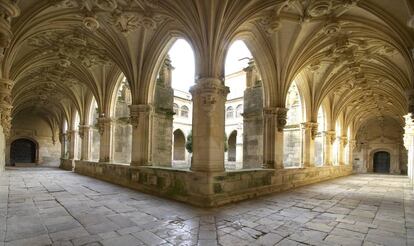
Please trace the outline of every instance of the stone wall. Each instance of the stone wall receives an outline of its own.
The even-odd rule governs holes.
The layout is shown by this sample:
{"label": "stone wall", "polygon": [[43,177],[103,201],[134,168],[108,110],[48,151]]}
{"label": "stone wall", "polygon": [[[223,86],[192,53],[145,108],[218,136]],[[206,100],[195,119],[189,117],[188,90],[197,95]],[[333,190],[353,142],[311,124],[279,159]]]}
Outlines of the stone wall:
{"label": "stone wall", "polygon": [[390,155],[390,173],[398,174],[407,172],[407,152],[403,145],[403,130],[398,122],[390,118],[386,118],[381,121],[376,120],[371,120],[361,127],[356,136],[357,146],[354,150],[353,155],[353,164],[355,172],[359,173],[374,172],[373,161],[373,155],[379,151],[387,151]]}
{"label": "stone wall", "polygon": [[247,88],[244,93],[244,101],[243,124],[243,168],[260,168],[263,162],[263,90],[262,86],[256,86],[258,87]]}
{"label": "stone wall", "polygon": [[7,142],[6,151],[6,164],[10,164],[10,145],[13,141],[21,138],[25,138],[35,142],[38,148],[36,157],[38,165],[49,166],[59,166],[59,161],[61,153],[61,145],[58,138],[59,138],[58,129],[55,129],[56,132],[53,132],[48,123],[35,115],[29,113],[21,117],[19,115],[13,119],[13,125],[10,138]]}
{"label": "stone wall", "polygon": [[305,185],[348,175],[352,173],[352,166],[342,166],[317,167],[302,169],[285,169],[281,170],[261,169],[240,170],[220,173],[208,173],[157,167],[132,167],[128,165],[102,164],[94,162],[76,161],[75,172],[81,174],[89,176],[149,193],[181,201],[203,207],[214,207],[229,203],[243,200],[267,194],[286,190]]}

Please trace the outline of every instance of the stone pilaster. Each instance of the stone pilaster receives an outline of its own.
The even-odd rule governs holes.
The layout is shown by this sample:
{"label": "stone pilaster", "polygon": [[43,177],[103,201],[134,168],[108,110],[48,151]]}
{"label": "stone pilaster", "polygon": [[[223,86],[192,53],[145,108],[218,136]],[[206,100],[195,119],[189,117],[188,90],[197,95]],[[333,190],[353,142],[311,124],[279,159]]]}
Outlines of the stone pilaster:
{"label": "stone pilaster", "polygon": [[338,164],[340,165],[344,165],[345,163],[345,148],[348,143],[348,140],[346,136],[341,136],[343,137],[337,137],[338,145]]}
{"label": "stone pilaster", "polygon": [[67,141],[66,143],[67,139],[66,141],[67,137],[67,134],[65,133],[60,133],[59,136],[59,140],[61,144],[61,158],[64,159],[66,158],[66,149],[67,145],[66,147]]}
{"label": "stone pilaster", "polygon": [[67,131],[68,142],[69,146],[68,150],[69,154],[68,158],[71,159],[75,159],[76,157],[76,149],[77,143],[76,139],[78,132],[77,130],[69,130],[71,131]]}
{"label": "stone pilaster", "polygon": [[112,162],[113,160],[113,140],[114,122],[112,118],[107,117],[103,116],[98,117],[98,130],[100,134],[100,151],[99,162]]}
{"label": "stone pilaster", "polygon": [[205,172],[221,172],[225,170],[224,165],[224,139],[225,133],[224,128],[225,118],[225,104],[227,95],[229,92],[229,88],[225,86],[221,80],[216,78],[200,78],[197,82],[190,90],[193,102],[193,116],[192,120],[193,124],[193,154],[191,168],[192,171]]}
{"label": "stone pilaster", "polygon": [[151,124],[152,106],[145,104],[139,105],[130,105],[130,119],[132,127],[132,147],[131,162],[131,166],[140,166],[149,165],[150,159],[150,148]]}
{"label": "stone pilaster", "polygon": [[357,141],[354,139],[350,139],[348,145],[349,143],[348,163],[349,161],[348,165],[353,166],[353,160],[354,162],[353,157],[354,159],[353,155],[353,152],[356,147],[356,145]]}
{"label": "stone pilaster", "polygon": [[167,56],[160,71],[160,75],[155,88],[154,103],[152,118],[152,151],[151,162],[153,165],[171,167],[172,163],[172,150],[171,146],[172,144],[173,116],[174,114],[173,109],[174,91],[171,87],[171,80],[172,76],[171,73],[173,69],[171,62]]}
{"label": "stone pilaster", "polygon": [[92,133],[91,126],[87,125],[82,125],[80,126],[79,127],[79,134],[81,138],[81,154],[80,159],[83,160],[90,160],[91,158],[91,137]]}
{"label": "stone pilaster", "polygon": [[246,72],[246,90],[244,91],[243,116],[243,168],[259,168],[263,163],[263,125],[264,127],[263,118],[263,90],[262,83],[258,79],[257,72],[253,65],[251,60],[248,67],[243,70]]}
{"label": "stone pilaster", "polygon": [[324,165],[327,166],[332,166],[333,164],[332,152],[333,144],[335,140],[335,131],[326,131],[322,132],[323,136],[324,154]]}
{"label": "stone pilaster", "polygon": [[279,169],[283,168],[283,129],[287,122],[287,108],[280,108],[274,107],[276,108],[264,108],[263,112],[264,118],[264,130],[263,134],[264,140],[264,153],[263,168]]}
{"label": "stone pilaster", "polygon": [[316,138],[318,124],[314,122],[303,122],[305,123],[301,123],[302,139],[302,167],[308,168],[309,167],[314,167],[314,152],[315,154],[314,144],[315,136]]}
{"label": "stone pilaster", "polygon": [[7,79],[0,79],[0,105],[1,123],[6,140],[8,139],[10,135],[11,125],[11,121],[12,101],[11,92],[14,85],[14,81]]}

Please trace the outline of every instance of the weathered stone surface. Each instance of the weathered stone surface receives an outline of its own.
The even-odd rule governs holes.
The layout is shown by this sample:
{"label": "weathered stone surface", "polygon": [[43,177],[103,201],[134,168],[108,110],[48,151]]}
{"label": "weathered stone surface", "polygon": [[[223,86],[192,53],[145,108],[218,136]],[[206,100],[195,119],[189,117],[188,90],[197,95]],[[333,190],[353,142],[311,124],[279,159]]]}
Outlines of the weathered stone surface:
{"label": "weathered stone surface", "polygon": [[[0,178],[0,191],[6,186],[8,195],[4,200],[6,204],[4,237],[0,240],[1,245],[161,245],[286,245],[411,245],[414,239],[414,215],[412,211],[414,195],[407,178],[402,176],[378,175],[355,175],[295,189],[282,193],[265,196],[261,198],[224,206],[217,209],[204,209],[148,195],[94,179],[61,170],[33,168],[25,169],[7,170]],[[332,208],[347,208],[350,214],[363,214],[359,216],[372,222],[358,221],[358,217],[343,215],[341,209],[333,211]],[[56,193],[51,187],[62,187]]]}

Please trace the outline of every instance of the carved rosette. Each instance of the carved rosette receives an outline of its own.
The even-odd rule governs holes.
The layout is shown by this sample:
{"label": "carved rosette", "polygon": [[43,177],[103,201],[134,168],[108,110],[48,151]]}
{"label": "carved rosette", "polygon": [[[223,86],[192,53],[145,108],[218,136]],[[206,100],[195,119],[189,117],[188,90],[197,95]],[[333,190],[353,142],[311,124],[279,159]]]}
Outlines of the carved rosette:
{"label": "carved rosette", "polygon": [[207,115],[211,115],[214,111],[217,105],[217,101],[219,100],[219,97],[225,98],[229,92],[229,87],[224,86],[221,80],[214,78],[203,78],[198,80],[196,85],[190,88],[190,92],[193,98],[197,97],[201,98],[201,106],[203,110]]}
{"label": "carved rosette", "polygon": [[287,115],[288,109],[286,108],[277,108],[277,128],[279,132],[283,130],[287,123]]}
{"label": "carved rosette", "polygon": [[130,122],[133,128],[137,128],[139,126],[140,120],[138,120],[142,117],[148,117],[151,112],[152,109],[150,105],[146,104],[140,104],[138,105],[129,105],[130,111]]}

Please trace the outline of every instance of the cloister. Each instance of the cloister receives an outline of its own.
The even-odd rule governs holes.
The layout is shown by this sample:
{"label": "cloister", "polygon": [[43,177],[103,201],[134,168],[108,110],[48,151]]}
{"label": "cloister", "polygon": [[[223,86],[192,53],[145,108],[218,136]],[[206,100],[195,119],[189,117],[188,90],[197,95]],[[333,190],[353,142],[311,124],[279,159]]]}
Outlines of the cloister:
{"label": "cloister", "polygon": [[[0,245],[30,245],[35,241],[40,245],[58,244],[67,241],[68,245],[144,245],[148,244],[223,245],[245,244],[282,245],[414,245],[413,185],[414,179],[414,3],[410,0],[381,1],[373,0],[27,0],[0,0],[0,240]],[[87,228],[78,214],[71,210],[81,205],[71,203],[53,192],[68,192],[82,203],[78,196],[92,193],[97,196],[110,193],[107,188],[145,199],[163,211],[170,205],[182,216],[176,224],[186,222],[184,207],[197,218],[197,229],[206,226],[216,233],[195,232],[195,240],[177,240],[144,229],[139,216],[130,223],[146,232],[131,231],[126,238],[119,230],[123,228],[119,223],[114,231],[120,241],[114,241]],[[16,203],[37,204],[46,189],[48,196],[86,228],[86,236],[96,239],[82,244],[72,238],[50,236],[53,231],[45,224],[49,237],[40,237],[30,229],[26,237],[8,230],[13,227]],[[260,231],[250,240],[225,228],[234,205],[240,220],[244,215],[242,207],[252,203],[261,208],[254,219],[246,215],[249,230]],[[303,237],[290,233],[293,219],[297,226],[327,234]],[[274,220],[284,222],[277,226],[258,222],[272,206],[276,206]],[[125,216],[117,197],[110,200],[118,205],[110,213]],[[147,209],[124,197],[127,205],[139,211]],[[360,232],[338,225],[347,223],[364,227]],[[375,187],[365,200],[359,196],[374,183]],[[314,197],[324,197],[331,207],[325,207]],[[151,209],[148,215],[168,223]],[[336,193],[331,191],[339,183],[346,185]],[[283,200],[291,191],[294,201]],[[392,228],[383,228],[380,224],[389,222]],[[88,207],[94,202],[87,195]],[[177,77],[178,71],[188,79]],[[247,209],[246,214],[254,214],[253,210]],[[299,202],[302,195],[308,200]],[[367,213],[369,220],[361,220]],[[277,203],[264,208],[266,203]],[[279,236],[268,236],[271,231]],[[221,205],[225,215],[219,213]],[[376,211],[373,216],[366,211]],[[145,233],[153,233],[158,239]]]}

